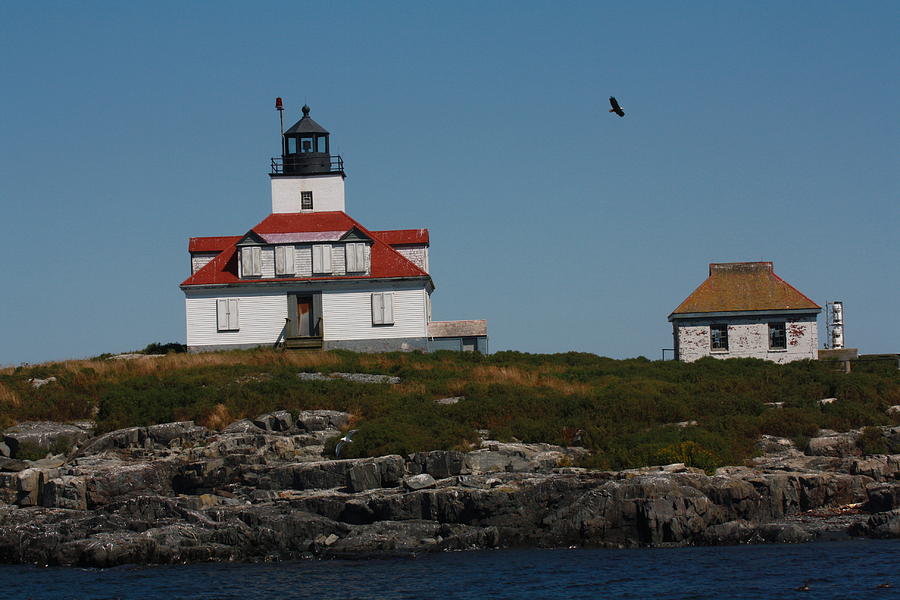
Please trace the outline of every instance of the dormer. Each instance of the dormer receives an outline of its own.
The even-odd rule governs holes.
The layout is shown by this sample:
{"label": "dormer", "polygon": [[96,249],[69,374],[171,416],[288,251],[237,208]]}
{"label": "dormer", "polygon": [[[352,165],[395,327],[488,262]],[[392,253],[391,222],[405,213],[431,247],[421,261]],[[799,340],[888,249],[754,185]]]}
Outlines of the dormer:
{"label": "dormer", "polygon": [[345,211],[344,188],[345,174],[341,157],[330,153],[330,133],[309,116],[310,106],[303,105],[302,118],[282,134],[282,153],[280,158],[273,158],[270,176],[272,188],[272,213],[286,213],[340,211]]}
{"label": "dormer", "polygon": [[319,231],[288,233],[258,233],[252,230],[237,241],[237,275],[241,280],[317,278],[367,276],[371,274],[372,239],[355,227],[348,231]]}

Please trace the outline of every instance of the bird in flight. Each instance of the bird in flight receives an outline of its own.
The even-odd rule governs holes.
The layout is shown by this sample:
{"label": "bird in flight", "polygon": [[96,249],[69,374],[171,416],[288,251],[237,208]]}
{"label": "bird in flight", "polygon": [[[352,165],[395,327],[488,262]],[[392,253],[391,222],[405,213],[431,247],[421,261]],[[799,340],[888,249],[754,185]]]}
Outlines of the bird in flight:
{"label": "bird in flight", "polygon": [[343,446],[347,444],[352,443],[352,437],[358,430],[354,429],[349,431],[348,433],[339,440],[335,447],[335,454],[336,458],[340,458],[340,453]]}
{"label": "bird in flight", "polygon": [[618,102],[615,97],[610,96],[609,101],[612,108],[608,111],[616,113],[620,117],[624,117],[626,112],[620,107]]}

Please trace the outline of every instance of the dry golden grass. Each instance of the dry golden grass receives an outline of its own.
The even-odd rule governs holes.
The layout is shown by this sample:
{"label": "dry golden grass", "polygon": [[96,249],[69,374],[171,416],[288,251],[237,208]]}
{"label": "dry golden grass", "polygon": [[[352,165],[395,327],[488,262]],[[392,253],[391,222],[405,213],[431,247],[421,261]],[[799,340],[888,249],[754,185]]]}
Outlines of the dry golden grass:
{"label": "dry golden grass", "polygon": [[211,412],[200,420],[199,424],[210,429],[221,430],[230,424],[237,420],[230,412],[228,408],[223,404],[220,403],[215,405]]}
{"label": "dry golden grass", "polygon": [[428,389],[424,383],[416,382],[405,382],[400,384],[399,384],[398,388],[404,393],[418,395],[424,395]]}
{"label": "dry golden grass", "polygon": [[568,382],[546,374],[558,369],[543,369],[543,372],[531,369],[527,370],[516,367],[490,366],[477,366],[471,372],[471,381],[486,384],[509,384],[530,387],[544,387],[558,391],[566,395],[585,394],[591,392],[594,388],[587,384],[575,382]]}
{"label": "dry golden grass", "polygon": [[469,381],[465,379],[455,379],[448,382],[447,387],[448,392],[450,396],[458,396],[463,395],[466,388],[469,383]]}
{"label": "dry golden grass", "polygon": [[[140,375],[155,374],[160,375],[189,368],[223,366],[253,365],[263,367],[274,365],[289,365],[300,368],[318,368],[329,367],[339,364],[340,360],[330,353],[316,352],[284,352],[272,350],[261,350],[250,353],[212,353],[190,354],[185,353],[126,360],[75,360],[57,363],[72,374],[77,381],[82,378],[105,377],[121,375]],[[84,370],[89,368],[93,373]]]}
{"label": "dry golden grass", "polygon": [[22,404],[21,400],[14,390],[5,385],[0,382],[0,404],[4,404],[13,408],[20,408]]}
{"label": "dry golden grass", "polygon": [[402,356],[399,361],[396,359],[387,357],[383,355],[368,355],[364,356],[360,356],[359,363],[362,367],[384,369],[394,365],[398,362],[404,362]]}

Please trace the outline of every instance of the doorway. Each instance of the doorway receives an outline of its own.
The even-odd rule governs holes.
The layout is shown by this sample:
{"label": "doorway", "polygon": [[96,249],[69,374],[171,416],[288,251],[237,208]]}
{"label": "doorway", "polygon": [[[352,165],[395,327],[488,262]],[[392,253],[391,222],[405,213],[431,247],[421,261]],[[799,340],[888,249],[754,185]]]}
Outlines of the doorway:
{"label": "doorway", "polygon": [[310,296],[296,296],[296,311],[297,317],[294,335],[304,337],[309,337],[314,335],[313,328],[314,328],[313,313],[313,298]]}

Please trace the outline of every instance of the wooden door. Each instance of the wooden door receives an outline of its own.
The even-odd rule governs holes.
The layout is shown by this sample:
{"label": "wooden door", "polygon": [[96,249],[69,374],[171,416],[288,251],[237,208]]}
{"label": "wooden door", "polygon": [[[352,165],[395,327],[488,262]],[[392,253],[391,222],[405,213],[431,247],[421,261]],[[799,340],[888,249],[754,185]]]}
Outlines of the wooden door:
{"label": "wooden door", "polygon": [[312,335],[311,329],[312,325],[312,311],[313,305],[312,298],[308,297],[297,297],[297,330],[296,335],[308,337]]}

